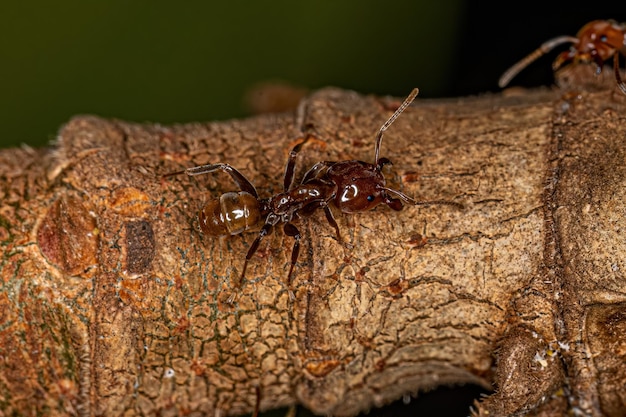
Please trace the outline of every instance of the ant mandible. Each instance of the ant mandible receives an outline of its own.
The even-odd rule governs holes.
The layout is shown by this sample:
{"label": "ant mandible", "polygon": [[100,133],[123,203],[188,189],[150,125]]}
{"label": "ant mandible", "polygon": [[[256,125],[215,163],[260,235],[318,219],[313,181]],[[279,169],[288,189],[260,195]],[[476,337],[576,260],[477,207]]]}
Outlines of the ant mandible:
{"label": "ant mandible", "polygon": [[[243,284],[248,262],[257,250],[262,239],[279,223],[283,224],[284,233],[294,239],[287,282],[290,289],[292,274],[299,254],[301,235],[298,229],[292,222],[295,218],[309,215],[318,209],[323,209],[328,222],[335,230],[339,242],[341,238],[338,225],[329,206],[331,204],[344,213],[356,213],[370,210],[382,203],[397,211],[403,209],[403,204],[416,205],[446,204],[462,207],[460,203],[445,201],[417,201],[400,191],[387,187],[382,171],[384,165],[391,164],[390,160],[379,155],[384,132],[411,103],[419,93],[416,87],[393,114],[381,127],[377,133],[374,154],[374,164],[357,160],[333,162],[323,161],[314,164],[304,175],[300,183],[294,185],[296,156],[310,136],[299,143],[291,150],[285,167],[283,191],[268,198],[260,198],[254,185],[239,171],[226,163],[207,164],[168,174],[166,176],[186,173],[189,177],[222,171],[230,175],[239,188],[239,192],[226,192],[217,199],[209,201],[200,211],[198,215],[200,229],[206,234],[213,236],[235,235],[261,226],[257,236],[247,251],[237,289]],[[232,303],[237,295],[234,291],[227,303]],[[289,294],[293,299],[293,293],[289,289]]]}
{"label": "ant mandible", "polygon": [[619,54],[626,55],[626,24],[617,22],[613,20],[596,20],[588,23],[581,28],[576,37],[568,36],[560,36],[547,41],[534,51],[508,69],[500,78],[498,84],[502,89],[522,70],[537,59],[561,44],[572,43],[570,49],[559,54],[553,63],[553,71],[557,70],[567,62],[593,62],[596,66],[596,75],[601,74],[603,63],[613,56],[613,67],[617,84],[621,91],[626,95],[626,85],[622,80],[619,69]]}

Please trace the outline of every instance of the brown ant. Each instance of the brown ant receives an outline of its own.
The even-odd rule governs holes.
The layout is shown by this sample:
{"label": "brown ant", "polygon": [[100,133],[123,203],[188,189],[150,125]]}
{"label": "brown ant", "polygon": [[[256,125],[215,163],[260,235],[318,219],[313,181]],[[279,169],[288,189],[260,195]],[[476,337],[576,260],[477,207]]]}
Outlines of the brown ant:
{"label": "brown ant", "polygon": [[619,69],[619,54],[626,55],[626,24],[617,22],[613,20],[596,20],[588,23],[581,28],[575,37],[569,36],[560,36],[544,42],[540,47],[508,69],[500,78],[498,84],[502,89],[522,70],[537,59],[561,44],[572,43],[570,49],[559,54],[553,63],[553,71],[557,70],[567,62],[593,62],[596,66],[596,75],[601,74],[603,63],[613,56],[614,72],[617,84],[621,91],[626,95],[626,84],[622,81]]}
{"label": "brown ant", "polygon": [[[239,192],[226,192],[217,199],[209,201],[200,211],[198,217],[200,229],[208,235],[217,236],[235,235],[261,226],[258,234],[246,254],[238,287],[242,285],[248,262],[257,250],[260,242],[277,224],[282,223],[285,234],[294,238],[288,280],[290,287],[292,274],[299,254],[301,234],[292,222],[295,218],[309,215],[318,209],[323,209],[327,220],[336,231],[337,239],[341,241],[339,228],[330,208],[331,203],[343,213],[356,213],[370,210],[382,203],[397,211],[403,209],[403,204],[414,205],[446,204],[462,207],[459,203],[444,201],[417,201],[401,192],[387,187],[382,171],[384,165],[391,164],[390,160],[379,155],[383,134],[396,119],[414,100],[419,91],[416,87],[387,121],[380,128],[376,137],[374,156],[375,164],[356,160],[334,162],[322,161],[315,164],[305,173],[300,183],[294,184],[296,156],[310,136],[299,143],[291,150],[285,167],[283,191],[265,199],[260,198],[254,185],[236,169],[225,163],[206,164],[165,175],[170,176],[184,173],[191,177],[221,170],[229,174],[239,188]],[[237,293],[233,293],[227,302],[232,303]]]}

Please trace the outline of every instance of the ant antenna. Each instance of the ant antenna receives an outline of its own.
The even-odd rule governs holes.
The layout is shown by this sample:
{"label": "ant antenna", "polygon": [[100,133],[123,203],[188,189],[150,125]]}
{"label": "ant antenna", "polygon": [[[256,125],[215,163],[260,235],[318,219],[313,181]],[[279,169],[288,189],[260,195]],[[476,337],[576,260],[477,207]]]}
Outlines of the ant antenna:
{"label": "ant antenna", "polygon": [[510,81],[526,67],[539,58],[558,46],[565,43],[571,43],[575,44],[579,42],[578,38],[570,36],[560,36],[545,42],[538,48],[509,68],[500,78],[498,82],[498,86],[503,89]]}
{"label": "ant antenna", "polygon": [[383,124],[378,133],[376,137],[375,154],[375,162],[378,166],[380,148],[384,131],[388,129],[389,127],[395,120],[413,101],[419,92],[419,88],[414,88],[409,95],[388,120]]}
{"label": "ant antenna", "polygon": [[418,205],[426,206],[431,205],[448,205],[453,206],[462,209],[466,207],[461,203],[450,201],[442,200],[422,201],[418,201],[408,196],[400,191],[385,187],[382,188],[389,194],[396,196],[406,204],[417,206]]}

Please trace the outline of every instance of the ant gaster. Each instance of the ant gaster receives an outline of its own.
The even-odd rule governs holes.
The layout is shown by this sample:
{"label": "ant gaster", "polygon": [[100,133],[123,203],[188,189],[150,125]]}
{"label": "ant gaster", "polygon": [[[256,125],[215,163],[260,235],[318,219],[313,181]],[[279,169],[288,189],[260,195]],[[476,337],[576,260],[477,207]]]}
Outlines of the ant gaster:
{"label": "ant gaster", "polygon": [[[200,211],[198,217],[200,229],[206,234],[214,236],[236,235],[247,230],[260,230],[246,254],[238,287],[243,283],[248,262],[257,250],[260,242],[277,224],[282,223],[285,234],[294,238],[288,280],[290,288],[292,274],[299,254],[301,234],[292,221],[297,217],[310,215],[318,209],[323,209],[327,220],[336,231],[337,239],[341,241],[340,231],[329,205],[333,205],[343,213],[356,213],[370,210],[382,203],[397,211],[403,209],[403,204],[414,205],[447,204],[462,207],[459,203],[444,201],[418,201],[397,190],[387,187],[382,171],[383,166],[391,163],[389,159],[380,156],[380,148],[384,132],[416,97],[419,91],[416,87],[388,120],[382,125],[377,134],[374,153],[374,164],[357,160],[333,162],[323,161],[314,164],[304,175],[300,183],[294,184],[296,156],[310,136],[295,146],[290,153],[285,167],[283,191],[268,198],[260,198],[254,185],[236,169],[225,163],[207,164],[172,173],[167,176],[185,173],[190,177],[222,170],[229,174],[241,191],[224,193],[217,199],[209,201]],[[236,295],[235,291],[227,301],[232,304]],[[290,289],[289,294],[294,297]]]}
{"label": "ant gaster", "polygon": [[553,63],[553,70],[556,71],[566,63],[571,61],[576,62],[593,62],[596,66],[596,75],[600,74],[605,61],[613,57],[613,67],[617,84],[621,91],[626,95],[626,85],[622,80],[619,69],[619,54],[626,55],[626,24],[617,22],[613,20],[596,20],[588,23],[579,30],[576,37],[568,36],[560,36],[544,42],[540,47],[508,69],[500,78],[498,84],[502,89],[522,70],[537,59],[561,44],[571,43],[570,49],[559,54]]}

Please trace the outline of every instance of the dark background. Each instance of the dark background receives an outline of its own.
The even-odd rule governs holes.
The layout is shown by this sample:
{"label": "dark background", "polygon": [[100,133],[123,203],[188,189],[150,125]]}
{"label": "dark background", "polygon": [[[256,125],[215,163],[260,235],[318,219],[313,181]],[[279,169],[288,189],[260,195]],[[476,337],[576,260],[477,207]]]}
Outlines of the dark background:
{"label": "dark background", "polygon": [[[422,98],[465,96],[499,91],[496,81],[504,70],[548,39],[560,35],[574,35],[584,23],[596,19],[625,20],[626,6],[620,2],[587,2],[580,6],[571,2],[441,1],[328,1],[218,2],[149,0],[89,2],[79,0],[52,2],[42,0],[27,2],[2,2],[0,13],[0,146],[45,146],[72,115],[88,113],[140,122],[179,123],[244,117],[249,113],[243,103],[244,94],[259,81],[281,80],[312,89],[331,85],[369,93],[404,97],[416,85]],[[407,405],[401,403],[368,413],[370,417],[419,415],[466,416],[471,402],[485,391],[471,386],[457,389],[443,388],[434,392],[421,394]],[[551,62],[562,47],[532,64],[512,81],[511,85],[536,86],[552,84]]]}
{"label": "dark background", "polygon": [[[176,3],[160,0],[111,0],[103,2],[33,0],[29,2],[1,2],[0,17],[0,146],[13,146],[25,143],[34,146],[46,145],[72,115],[89,113],[139,122],[177,123],[245,117],[249,113],[243,103],[244,94],[259,81],[281,80],[312,89],[331,85],[369,93],[403,97],[415,86],[420,88],[420,98],[463,96],[497,91],[497,78],[509,66],[549,38],[563,34],[574,34],[585,22],[599,18],[623,19],[625,10],[618,11],[608,2],[587,2],[583,6],[562,2],[523,2],[446,0],[442,1],[317,1],[227,2],[189,1]],[[544,85],[552,83],[550,65],[556,51],[535,63],[513,81],[514,85]]]}

